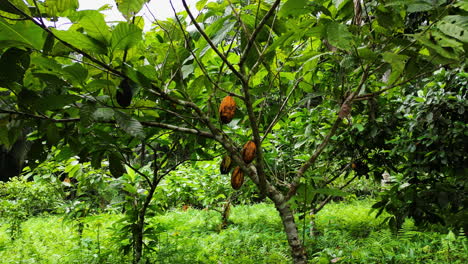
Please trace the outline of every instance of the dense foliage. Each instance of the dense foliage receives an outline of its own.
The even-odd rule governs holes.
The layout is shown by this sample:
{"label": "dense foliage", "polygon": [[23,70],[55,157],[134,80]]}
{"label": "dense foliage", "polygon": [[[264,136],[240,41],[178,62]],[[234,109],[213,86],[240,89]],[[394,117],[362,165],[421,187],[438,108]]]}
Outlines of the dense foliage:
{"label": "dense foliage", "polygon": [[[0,2],[0,137],[2,165],[8,160],[14,160],[13,174],[24,167],[41,174],[41,164],[53,156],[60,161],[75,160],[65,168],[65,177],[78,183],[78,202],[71,205],[79,222],[87,213],[117,197],[124,215],[117,228],[122,251],[133,253],[133,263],[139,263],[143,253],[149,253],[155,242],[154,231],[147,218],[166,206],[175,205],[170,199],[174,192],[181,192],[175,203],[189,203],[198,206],[248,199],[217,187],[207,192],[201,191],[184,177],[168,176],[185,163],[210,160],[227,154],[238,167],[236,171],[248,178],[240,190],[272,201],[280,216],[294,263],[306,263],[308,257],[293,212],[314,215],[336,196],[347,196],[346,190],[354,180],[370,178],[379,181],[385,172],[398,181],[374,207],[392,214],[387,219],[396,232],[406,217],[414,218],[417,225],[438,222],[459,230],[466,215],[466,95],[467,1],[439,0],[435,1],[353,0],[197,1],[195,15],[182,0],[185,10],[166,20],[154,20],[150,31],[143,33],[144,21],[138,14],[148,0],[118,0],[118,8],[126,21],[107,23],[101,10],[78,10],[78,0],[9,0]],[[219,102],[228,95],[237,106],[229,111],[228,118],[218,111]],[[248,140],[256,146],[254,161],[243,159],[241,149]],[[72,25],[66,30],[51,26],[60,17],[68,18]],[[181,188],[169,191],[168,196],[159,190],[162,185],[177,186],[170,180],[180,181]],[[120,187],[119,191],[99,192],[114,185]],[[195,199],[187,193],[210,196]],[[229,206],[225,206],[222,214],[227,215]]]}

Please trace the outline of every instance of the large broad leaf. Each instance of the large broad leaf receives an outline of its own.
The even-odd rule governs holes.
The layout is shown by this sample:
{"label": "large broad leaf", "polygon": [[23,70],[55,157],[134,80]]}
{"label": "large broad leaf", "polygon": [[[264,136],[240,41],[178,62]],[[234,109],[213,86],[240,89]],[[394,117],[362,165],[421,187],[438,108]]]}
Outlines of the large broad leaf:
{"label": "large broad leaf", "polygon": [[106,44],[110,42],[111,34],[108,26],[104,19],[104,15],[99,12],[95,10],[84,10],[76,13],[71,19],[72,21],[77,23],[82,26],[85,31],[89,36]]}
{"label": "large broad leaf", "polygon": [[110,108],[98,108],[93,112],[92,117],[94,120],[101,121],[111,121],[114,116],[114,110]]}
{"label": "large broad leaf", "polygon": [[346,50],[350,50],[352,47],[352,35],[348,30],[346,25],[334,22],[330,22],[327,26],[326,30],[327,34],[327,39],[331,45],[332,45],[338,48]]}
{"label": "large broad leaf", "polygon": [[80,120],[81,124],[85,127],[87,127],[91,126],[94,120],[94,119],[93,115],[96,110],[96,108],[94,104],[83,104],[82,107],[81,106],[79,110]]}
{"label": "large broad leaf", "polygon": [[95,40],[82,33],[75,31],[64,31],[53,29],[52,29],[56,36],[62,40],[74,46],[83,50],[92,52],[100,54],[104,54],[106,53],[106,49],[102,44]]}
{"label": "large broad leaf", "polygon": [[63,70],[65,79],[66,79],[72,82],[83,83],[84,83],[88,76],[88,70],[78,63],[77,63],[72,64],[72,65],[64,67]]}
{"label": "large broad leaf", "polygon": [[32,22],[30,21],[20,21],[14,24],[8,24],[5,20],[0,18],[0,48],[5,47],[10,47],[21,46],[30,47],[39,50],[43,47],[44,39],[43,30]]}
{"label": "large broad leaf", "polygon": [[454,5],[466,11],[468,11],[468,0],[462,0],[460,1],[459,1],[456,3]]}
{"label": "large broad leaf", "polygon": [[37,109],[41,111],[52,110],[59,110],[66,106],[79,100],[80,98],[79,96],[71,95],[49,95],[49,96],[41,98],[37,103]]}
{"label": "large broad leaf", "polygon": [[468,17],[466,16],[452,15],[451,16],[447,16],[442,19],[443,20],[438,23],[438,28],[444,33],[447,35],[457,39],[463,42],[468,42]]}
{"label": "large broad leaf", "polygon": [[70,11],[74,11],[79,8],[79,4],[78,0],[46,0],[45,3],[47,15],[55,17],[62,15],[65,15],[69,12],[65,13],[63,12]]}
{"label": "large broad leaf", "polygon": [[22,83],[22,80],[25,72],[28,68],[30,63],[30,53],[27,51],[13,47],[9,49],[3,53],[0,59],[0,81],[14,81]]}
{"label": "large broad leaf", "polygon": [[122,176],[125,172],[125,168],[123,164],[122,157],[120,154],[114,151],[112,151],[108,154],[109,164],[109,169],[111,173],[114,177],[118,177]]}
{"label": "large broad leaf", "polygon": [[135,137],[142,138],[144,138],[144,134],[143,127],[139,121],[129,116],[124,113],[119,111],[115,111],[115,116],[117,123],[122,130],[123,130],[127,133]]}
{"label": "large broad leaf", "polygon": [[142,30],[135,25],[126,23],[119,23],[113,31],[112,33],[111,42],[112,50],[120,49],[122,50],[126,50],[134,46],[142,40]]}
{"label": "large broad leaf", "polygon": [[1,2],[0,0],[0,10],[3,11],[14,14],[20,15],[21,13],[11,6],[11,4],[12,4],[23,12],[29,15],[30,13],[29,9],[23,0],[10,0],[6,1],[2,0]]}
{"label": "large broad leaf", "polygon": [[127,19],[137,14],[142,8],[145,3],[149,1],[145,0],[116,0],[117,5],[118,9],[122,14]]}
{"label": "large broad leaf", "polygon": [[388,83],[389,84],[391,84],[395,82],[400,76],[403,72],[407,61],[408,61],[409,57],[404,55],[395,54],[390,52],[383,53],[383,57],[384,61],[388,62],[392,67],[392,72],[389,78]]}
{"label": "large broad leaf", "polygon": [[279,14],[280,16],[297,15],[305,14],[311,12],[306,8],[305,8],[309,1],[310,0],[288,0],[281,8]]}

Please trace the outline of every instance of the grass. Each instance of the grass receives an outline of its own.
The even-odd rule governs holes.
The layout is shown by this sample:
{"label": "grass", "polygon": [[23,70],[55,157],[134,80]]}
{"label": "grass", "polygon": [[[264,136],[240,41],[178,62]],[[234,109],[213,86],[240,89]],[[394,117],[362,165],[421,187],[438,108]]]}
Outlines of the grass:
{"label": "grass", "polygon": [[[289,248],[282,229],[282,225],[276,211],[270,204],[257,204],[249,206],[238,206],[233,208],[230,218],[231,223],[227,229],[220,229],[221,218],[218,212],[190,209],[169,211],[164,214],[153,217],[149,220],[149,226],[154,228],[153,234],[157,239],[151,250],[145,250],[145,259],[150,263],[290,263]],[[368,213],[372,200],[328,204],[316,217],[316,229],[319,234],[313,237],[306,236],[305,242],[312,263],[330,263],[331,259],[339,263],[467,263],[467,241],[465,237],[455,235],[416,231],[411,222],[407,222],[398,236],[391,235],[386,226],[381,226],[382,219],[377,219]],[[112,238],[113,232],[112,225],[122,216],[102,214],[85,219],[86,226],[81,239],[71,222],[63,222],[61,217],[52,215],[32,218],[22,224],[22,234],[17,240],[11,241],[4,225],[0,226],[0,263],[129,263],[131,258],[119,252],[118,245]],[[302,235],[303,226],[308,229],[309,219],[304,223],[301,219],[297,221]]]}

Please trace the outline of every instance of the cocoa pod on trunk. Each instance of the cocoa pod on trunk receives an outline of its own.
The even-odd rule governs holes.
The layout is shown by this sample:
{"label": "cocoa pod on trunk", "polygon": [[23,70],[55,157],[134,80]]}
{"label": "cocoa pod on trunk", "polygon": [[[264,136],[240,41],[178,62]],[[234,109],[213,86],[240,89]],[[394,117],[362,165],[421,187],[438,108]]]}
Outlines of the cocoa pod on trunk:
{"label": "cocoa pod on trunk", "polygon": [[244,174],[240,167],[239,166],[235,168],[231,176],[231,184],[232,188],[236,190],[240,189],[243,184],[244,180]]}
{"label": "cocoa pod on trunk", "polygon": [[248,164],[252,162],[254,160],[256,153],[256,147],[255,143],[251,140],[250,140],[243,146],[242,153],[242,157],[245,163],[246,162]]}
{"label": "cocoa pod on trunk", "polygon": [[226,155],[225,155],[222,160],[221,164],[220,165],[220,173],[223,174],[228,174],[231,169],[232,165],[232,160],[230,156]]}
{"label": "cocoa pod on trunk", "polygon": [[233,118],[235,114],[236,108],[236,104],[234,99],[230,96],[226,96],[221,102],[219,109],[220,118],[222,123],[224,124],[228,124]]}

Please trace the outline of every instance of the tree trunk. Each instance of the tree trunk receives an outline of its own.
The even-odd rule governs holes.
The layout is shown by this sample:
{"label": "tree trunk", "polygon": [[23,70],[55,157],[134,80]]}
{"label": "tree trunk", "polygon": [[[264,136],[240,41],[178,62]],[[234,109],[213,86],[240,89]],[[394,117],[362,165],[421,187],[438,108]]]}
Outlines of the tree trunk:
{"label": "tree trunk", "polygon": [[133,238],[134,242],[133,251],[133,264],[137,264],[140,262],[142,254],[143,249],[143,245],[144,217],[145,212],[143,212],[143,219],[140,220],[135,224],[133,232]]}
{"label": "tree trunk", "polygon": [[287,236],[288,242],[291,248],[293,260],[295,264],[307,264],[307,257],[305,249],[301,240],[300,241],[299,235],[292,210],[290,208],[289,204],[283,198],[282,201],[275,201],[275,206],[279,213],[284,227],[285,232]]}

